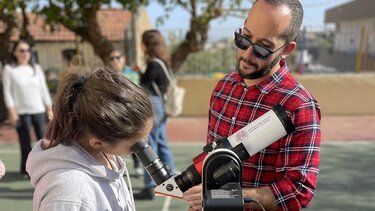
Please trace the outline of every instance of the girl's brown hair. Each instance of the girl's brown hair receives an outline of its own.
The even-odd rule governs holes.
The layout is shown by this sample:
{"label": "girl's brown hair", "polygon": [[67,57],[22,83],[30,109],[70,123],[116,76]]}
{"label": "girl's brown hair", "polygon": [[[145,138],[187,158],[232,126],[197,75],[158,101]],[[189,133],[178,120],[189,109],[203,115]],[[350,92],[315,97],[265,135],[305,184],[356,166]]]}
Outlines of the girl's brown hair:
{"label": "girl's brown hair", "polygon": [[153,30],[148,30],[143,33],[142,38],[142,43],[144,44],[146,57],[148,61],[152,59],[153,58],[158,58],[164,61],[164,63],[168,66],[166,67],[170,67],[170,55],[168,49],[168,48],[162,35],[158,30],[152,29]]}
{"label": "girl's brown hair", "polygon": [[143,128],[145,128],[147,120],[153,117],[151,105],[147,95],[136,85],[131,82],[124,76],[120,73],[110,68],[100,68],[95,71],[81,76],[76,74],[70,74],[60,83],[53,107],[54,116],[47,129],[46,137],[50,142],[48,148],[55,146],[60,143],[70,144],[74,141],[82,139],[89,135],[91,135],[101,140],[115,145],[121,139],[127,139],[139,136]]}

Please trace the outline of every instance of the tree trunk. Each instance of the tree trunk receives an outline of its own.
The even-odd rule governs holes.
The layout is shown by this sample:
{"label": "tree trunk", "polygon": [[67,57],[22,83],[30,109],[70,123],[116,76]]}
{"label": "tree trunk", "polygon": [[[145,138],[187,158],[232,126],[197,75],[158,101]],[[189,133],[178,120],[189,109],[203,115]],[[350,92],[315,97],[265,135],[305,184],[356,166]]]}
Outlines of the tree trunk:
{"label": "tree trunk", "polygon": [[32,36],[29,32],[27,28],[27,27],[29,24],[29,19],[26,12],[26,6],[25,2],[23,2],[20,4],[22,15],[22,24],[20,38],[25,39],[32,47],[34,44],[34,40]]}
{"label": "tree trunk", "polygon": [[107,63],[106,59],[113,47],[112,43],[104,36],[100,29],[97,17],[97,13],[100,8],[100,5],[91,5],[91,7],[85,10],[83,16],[82,24],[77,26],[71,26],[63,20],[69,20],[69,17],[65,17],[59,20],[60,23],[80,37],[82,41],[85,41],[91,44],[93,48],[95,54],[101,59],[104,64],[108,64]]}
{"label": "tree trunk", "polygon": [[191,53],[197,52],[203,49],[205,44],[207,40],[209,26],[208,21],[206,23],[202,23],[198,18],[192,18],[191,23],[191,25],[190,29],[186,35],[185,40],[178,46],[176,50],[172,55],[171,62],[172,69],[175,73],[178,70],[187,58],[187,56]]}
{"label": "tree trunk", "polygon": [[[9,62],[11,56],[10,47],[11,42],[10,39],[12,32],[13,29],[17,28],[17,23],[16,25],[15,17],[11,15],[4,14],[3,11],[0,11],[0,21],[4,22],[3,26],[5,27],[4,31],[0,34],[0,62],[1,62],[3,66],[8,62]],[[7,117],[7,113],[8,113],[5,105],[2,87],[2,80],[0,80],[0,123],[2,123]]]}
{"label": "tree trunk", "polygon": [[3,21],[4,23],[3,25],[6,27],[2,33],[0,33],[0,61],[3,65],[8,62],[11,56],[10,48],[10,44],[11,44],[10,38],[12,34],[12,30],[18,27],[14,16],[3,14],[1,11],[0,16],[0,21]]}
{"label": "tree trunk", "polygon": [[94,5],[88,12],[85,17],[86,21],[82,21],[88,24],[85,26],[74,28],[68,28],[71,30],[75,33],[82,38],[82,41],[86,41],[90,43],[92,46],[96,55],[102,60],[104,64],[108,63],[107,59],[106,59],[113,47],[112,43],[104,36],[100,29],[100,28],[97,17],[97,13],[100,7],[98,5]]}
{"label": "tree trunk", "polygon": [[202,13],[198,15],[197,11],[201,9],[198,3],[194,0],[190,0],[190,6],[191,8],[190,12],[191,16],[190,25],[190,29],[187,34],[184,41],[180,44],[176,50],[172,55],[172,69],[176,72],[181,66],[186,59],[189,54],[203,50],[204,46],[207,41],[209,26],[209,22],[214,19],[221,16],[222,14],[223,0],[215,0],[207,1],[207,6]]}

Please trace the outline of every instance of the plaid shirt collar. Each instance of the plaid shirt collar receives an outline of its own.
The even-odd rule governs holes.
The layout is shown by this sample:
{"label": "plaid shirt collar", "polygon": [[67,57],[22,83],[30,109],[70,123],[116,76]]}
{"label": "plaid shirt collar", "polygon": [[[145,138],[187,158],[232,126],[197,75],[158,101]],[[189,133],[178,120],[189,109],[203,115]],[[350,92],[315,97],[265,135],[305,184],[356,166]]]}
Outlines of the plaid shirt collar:
{"label": "plaid shirt collar", "polygon": [[[260,91],[265,94],[267,94],[275,88],[279,83],[283,81],[287,74],[289,70],[287,65],[285,61],[281,59],[280,64],[280,68],[272,75],[268,77],[264,80],[255,86]],[[237,83],[243,85],[244,85],[244,81],[242,77],[237,73],[239,72],[234,72],[229,76],[229,80],[230,80],[232,84]]]}

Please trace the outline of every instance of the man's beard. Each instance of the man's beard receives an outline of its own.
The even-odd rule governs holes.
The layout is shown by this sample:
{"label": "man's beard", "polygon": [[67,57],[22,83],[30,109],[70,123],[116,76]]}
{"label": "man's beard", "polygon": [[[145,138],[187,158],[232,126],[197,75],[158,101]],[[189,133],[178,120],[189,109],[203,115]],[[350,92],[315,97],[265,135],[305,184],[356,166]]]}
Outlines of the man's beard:
{"label": "man's beard", "polygon": [[[278,64],[281,58],[281,55],[279,55],[273,60],[264,67],[261,69],[259,69],[259,65],[258,65],[243,57],[241,57],[238,59],[237,66],[237,70],[240,76],[245,79],[257,79],[269,74],[276,64]],[[254,67],[255,71],[251,73],[245,73],[245,71],[240,68],[240,63],[241,61],[245,62],[248,65]]]}

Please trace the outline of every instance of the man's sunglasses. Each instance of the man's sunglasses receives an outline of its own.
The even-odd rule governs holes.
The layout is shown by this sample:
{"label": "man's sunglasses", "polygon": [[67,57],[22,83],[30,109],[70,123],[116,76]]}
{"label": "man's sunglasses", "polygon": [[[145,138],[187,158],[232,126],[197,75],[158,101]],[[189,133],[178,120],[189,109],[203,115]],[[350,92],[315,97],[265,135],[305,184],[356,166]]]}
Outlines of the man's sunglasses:
{"label": "man's sunglasses", "polygon": [[121,56],[113,56],[115,57],[110,57],[111,62],[112,61],[116,60],[120,60]]}
{"label": "man's sunglasses", "polygon": [[241,33],[243,29],[241,28],[234,32],[235,36],[234,42],[237,47],[238,48],[242,50],[246,50],[251,46],[253,46],[253,55],[260,59],[265,60],[271,55],[283,48],[287,43],[282,46],[276,50],[274,51],[272,51],[265,47],[258,44],[253,43],[249,38],[241,34]]}

